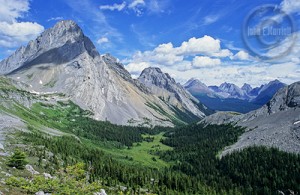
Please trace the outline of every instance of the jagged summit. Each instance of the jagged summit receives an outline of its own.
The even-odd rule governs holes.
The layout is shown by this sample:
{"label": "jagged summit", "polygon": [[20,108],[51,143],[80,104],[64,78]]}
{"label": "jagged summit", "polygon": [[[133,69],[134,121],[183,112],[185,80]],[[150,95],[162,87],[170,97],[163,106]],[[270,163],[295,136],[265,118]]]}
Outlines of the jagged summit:
{"label": "jagged summit", "polygon": [[245,92],[247,93],[245,94],[249,94],[253,88],[252,87],[250,84],[244,83],[244,85],[240,88]]}
{"label": "jagged summit", "polygon": [[229,94],[229,96],[236,98],[246,99],[247,97],[247,96],[244,91],[234,84],[225,82],[223,83],[219,86],[219,88],[221,91]]}
{"label": "jagged summit", "polygon": [[176,85],[176,81],[167,73],[163,73],[160,68],[156,67],[149,67],[145,69],[144,69],[140,75],[138,79],[143,83],[147,85],[149,85],[153,84],[157,86],[165,88],[171,90],[171,84]]}
{"label": "jagged summit", "polygon": [[8,74],[18,69],[27,67],[32,65],[44,63],[49,63],[58,64],[70,61],[75,58],[82,53],[87,52],[90,56],[94,57],[99,55],[95,47],[88,37],[85,36],[80,28],[74,21],[68,20],[64,20],[57,23],[54,27],[50,28],[45,31],[39,36],[34,40],[30,41],[26,47],[22,46],[8,58],[0,62],[0,74]]}
{"label": "jagged summit", "polygon": [[202,117],[207,113],[208,109],[204,106],[194,97],[181,85],[174,80],[169,74],[162,72],[160,68],[156,67],[151,67],[144,69],[138,79],[142,83],[149,88],[155,94],[172,105],[181,105],[184,109],[188,110],[198,117]]}
{"label": "jagged summit", "polygon": [[198,79],[196,78],[192,78],[188,80],[183,86],[187,88],[192,86],[197,85],[205,86],[208,87]]}

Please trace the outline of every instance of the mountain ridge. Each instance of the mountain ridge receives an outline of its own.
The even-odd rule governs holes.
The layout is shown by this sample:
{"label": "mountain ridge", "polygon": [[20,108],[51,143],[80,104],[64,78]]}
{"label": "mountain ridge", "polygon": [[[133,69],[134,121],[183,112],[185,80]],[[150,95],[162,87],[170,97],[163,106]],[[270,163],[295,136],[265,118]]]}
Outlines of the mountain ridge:
{"label": "mountain ridge", "polygon": [[247,128],[243,135],[239,138],[238,142],[225,149],[222,154],[224,155],[233,151],[242,149],[251,146],[264,145],[262,146],[276,147],[284,151],[296,153],[300,153],[300,134],[299,130],[300,126],[300,81],[280,89],[272,98],[269,102],[262,107],[246,114],[240,114],[229,112],[220,112],[204,118],[201,122],[208,124],[224,124],[229,123]]}
{"label": "mountain ridge", "polygon": [[210,108],[214,110],[225,111],[234,111],[244,113],[254,110],[264,105],[267,101],[271,99],[276,92],[281,88],[285,86],[285,84],[277,80],[272,81],[267,84],[263,85],[259,87],[252,88],[252,86],[246,83],[240,88],[236,85],[231,83],[224,82],[219,86],[207,86],[199,80],[194,78],[186,82],[185,87],[189,92],[199,100],[205,104]]}
{"label": "mountain ridge", "polygon": [[[78,25],[74,21],[68,20],[59,22],[53,27],[48,29],[39,36],[36,40],[30,41],[26,47],[19,48],[16,52],[6,59],[0,62],[0,75],[4,75],[17,81],[17,85],[23,89],[35,93],[43,94],[52,93],[62,93],[67,95],[70,99],[83,108],[92,111],[96,120],[107,120],[113,123],[119,124],[142,125],[156,125],[171,126],[175,123],[185,124],[187,122],[178,118],[178,114],[166,103],[149,90],[146,86],[137,80],[132,79],[131,76],[121,63],[115,58],[108,54],[104,55],[100,55],[93,44],[88,37],[86,37]],[[185,114],[190,110],[182,109],[182,105],[179,104],[174,106]],[[198,120],[205,115],[195,115]],[[156,107],[150,106],[155,103]]]}

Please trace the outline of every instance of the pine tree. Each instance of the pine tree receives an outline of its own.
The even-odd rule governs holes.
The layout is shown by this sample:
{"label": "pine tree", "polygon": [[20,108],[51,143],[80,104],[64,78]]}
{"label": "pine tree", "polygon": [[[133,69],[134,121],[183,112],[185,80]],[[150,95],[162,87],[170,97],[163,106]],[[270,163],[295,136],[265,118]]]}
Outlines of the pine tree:
{"label": "pine tree", "polygon": [[18,169],[24,169],[26,164],[27,164],[26,155],[25,153],[18,149],[16,149],[13,154],[9,157],[7,165],[11,167],[16,167]]}

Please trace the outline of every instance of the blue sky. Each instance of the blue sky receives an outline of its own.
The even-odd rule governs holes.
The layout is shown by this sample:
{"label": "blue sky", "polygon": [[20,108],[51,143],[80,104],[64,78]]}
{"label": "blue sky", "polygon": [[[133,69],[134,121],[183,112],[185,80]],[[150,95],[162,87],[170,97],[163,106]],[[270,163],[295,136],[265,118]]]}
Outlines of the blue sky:
{"label": "blue sky", "polygon": [[[0,12],[0,59],[7,57],[17,48],[40,34],[43,30],[52,27],[58,20],[69,19],[76,21],[87,36],[91,38],[101,54],[110,53],[119,59],[131,73],[136,78],[142,69],[151,66],[158,66],[164,71],[170,73],[178,82],[184,82],[191,77],[195,77],[207,84],[219,84],[226,81],[241,85],[246,82],[256,86],[274,79],[279,79],[287,83],[291,83],[300,80],[300,49],[298,37],[288,41],[289,36],[298,34],[300,6],[300,0],[262,0],[258,1],[224,0],[191,0],[187,1],[175,0],[89,0],[83,1],[69,0],[0,0],[1,7]],[[257,40],[249,39],[242,36],[247,21],[254,23],[253,27],[266,17],[278,23],[274,26],[294,27],[291,34],[282,36],[277,48],[272,40],[273,36],[265,36],[265,41],[271,41],[267,49],[256,43]],[[272,10],[268,13],[261,12],[261,7],[270,4],[279,11]],[[270,54],[280,54],[280,49],[288,50],[278,57]],[[285,13],[280,20],[278,16],[281,10]],[[289,23],[292,17],[293,23]]]}

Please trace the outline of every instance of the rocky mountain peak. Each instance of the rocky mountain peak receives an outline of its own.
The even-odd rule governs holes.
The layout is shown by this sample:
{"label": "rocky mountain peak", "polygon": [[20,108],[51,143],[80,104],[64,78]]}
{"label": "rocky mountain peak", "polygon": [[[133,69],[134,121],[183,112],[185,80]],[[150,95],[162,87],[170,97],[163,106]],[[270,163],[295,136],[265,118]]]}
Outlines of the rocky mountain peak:
{"label": "rocky mountain peak", "polygon": [[[274,95],[278,90],[286,86],[287,85],[283,83],[278,80],[273,80],[275,81],[271,81],[267,84],[260,87],[262,88],[259,88],[258,94],[256,98],[252,101],[258,104],[263,105],[267,103]],[[253,93],[252,91],[249,93]]]}
{"label": "rocky mountain peak", "polygon": [[254,88],[250,87],[252,86],[246,83],[244,83],[244,85],[240,88],[248,94],[250,93],[250,91]]}
{"label": "rocky mountain peak", "polygon": [[20,48],[8,58],[0,62],[0,74],[8,74],[21,68],[29,66],[36,64],[43,64],[49,63],[58,64],[67,62],[72,60],[82,53],[86,52],[93,58],[99,55],[95,47],[91,41],[83,33],[81,29],[74,21],[68,20],[64,20],[57,23],[54,27],[50,28],[45,31],[39,36],[34,40],[30,41],[26,47],[22,47]]}
{"label": "rocky mountain peak", "polygon": [[290,85],[280,89],[274,96],[266,105],[266,106],[268,109],[268,113],[274,113],[285,110],[290,108],[299,107],[300,107],[300,82],[297,82]]}
{"label": "rocky mountain peak", "polygon": [[198,79],[196,78],[192,78],[188,80],[184,85],[185,88],[188,88],[194,86],[203,86],[208,87]]}
{"label": "rocky mountain peak", "polygon": [[156,94],[165,101],[169,101],[169,104],[176,105],[181,104],[185,110],[189,110],[195,115],[199,117],[203,117],[205,112],[207,111],[207,108],[205,107],[195,98],[180,84],[176,83],[175,79],[168,74],[162,72],[160,68],[154,67],[150,67],[145,69],[144,69],[138,79],[142,83],[150,89],[152,93]]}
{"label": "rocky mountain peak", "polygon": [[287,97],[287,106],[292,107],[300,107],[300,82],[297,82],[289,86],[287,90],[288,90]]}
{"label": "rocky mountain peak", "polygon": [[245,95],[244,91],[234,84],[225,82],[226,83],[222,83],[219,88],[220,90],[229,94],[231,95],[229,96],[240,98],[244,98],[245,96]]}
{"label": "rocky mountain peak", "polygon": [[156,67],[151,67],[144,69],[138,79],[139,80],[146,85],[153,84],[157,86],[171,90],[171,85],[177,85],[176,81],[168,74],[167,73],[163,73],[160,68]]}

